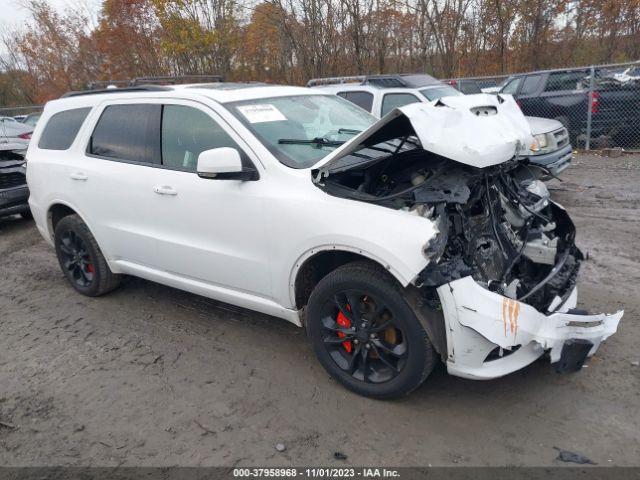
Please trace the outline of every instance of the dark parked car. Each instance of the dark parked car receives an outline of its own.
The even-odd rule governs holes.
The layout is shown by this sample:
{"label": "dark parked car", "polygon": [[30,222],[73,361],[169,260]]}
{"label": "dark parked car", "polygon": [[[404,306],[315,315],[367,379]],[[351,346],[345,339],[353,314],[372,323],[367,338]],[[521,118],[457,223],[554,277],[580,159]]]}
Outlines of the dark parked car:
{"label": "dark parked car", "polygon": [[25,125],[10,117],[0,117],[0,217],[16,214],[20,214],[26,218],[30,217],[30,209],[28,204],[29,192],[26,182],[26,168],[25,155],[31,136],[33,128]]}
{"label": "dark parked car", "polygon": [[453,79],[445,80],[444,82],[452,86],[461,92],[465,94],[490,93],[497,93],[502,87],[505,82],[504,80],[502,81],[498,78],[488,78],[466,79]]}
{"label": "dark parked car", "polygon": [[589,109],[592,116],[591,137],[596,138],[600,136],[611,137],[624,144],[633,138],[632,131],[640,122],[640,83],[615,81],[597,73],[594,79],[594,90],[591,102],[589,98],[590,69],[561,71],[547,71],[516,75],[509,79],[500,92],[514,95],[525,115],[557,119],[569,130],[572,142],[580,144],[580,136],[586,132]]}
{"label": "dark parked car", "polygon": [[36,112],[25,116],[25,118],[21,121],[26,125],[30,126],[34,129],[36,125],[42,113],[43,112]]}
{"label": "dark parked car", "polygon": [[25,218],[31,218],[31,214],[28,203],[29,191],[26,182],[26,165],[23,153],[8,149],[0,145],[0,217],[16,214],[20,214]]}
{"label": "dark parked car", "polygon": [[482,93],[482,89],[480,85],[477,80],[463,79],[452,79],[444,82],[455,88],[459,91],[464,94],[475,94]]}

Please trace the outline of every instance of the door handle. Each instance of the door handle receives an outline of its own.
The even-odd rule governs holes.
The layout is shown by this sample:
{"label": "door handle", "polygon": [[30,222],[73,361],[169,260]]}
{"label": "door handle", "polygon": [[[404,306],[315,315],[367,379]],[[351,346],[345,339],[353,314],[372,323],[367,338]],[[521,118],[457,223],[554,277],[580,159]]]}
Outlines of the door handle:
{"label": "door handle", "polygon": [[177,195],[178,192],[173,187],[169,186],[155,186],[153,189],[155,193],[162,195]]}
{"label": "door handle", "polygon": [[70,178],[74,180],[85,181],[88,179],[88,176],[85,174],[81,172],[74,172],[70,174]]}

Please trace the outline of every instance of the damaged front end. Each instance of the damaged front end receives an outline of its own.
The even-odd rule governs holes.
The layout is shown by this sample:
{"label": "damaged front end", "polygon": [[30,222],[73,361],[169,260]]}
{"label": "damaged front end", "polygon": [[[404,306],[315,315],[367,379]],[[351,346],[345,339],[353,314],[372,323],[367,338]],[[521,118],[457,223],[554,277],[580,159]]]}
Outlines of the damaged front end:
{"label": "damaged front end", "polygon": [[[451,97],[431,104],[410,105],[390,114],[341,150],[314,173],[317,185],[330,194],[409,212],[433,221],[439,233],[426,243],[423,254],[430,260],[428,266],[417,274],[413,287],[419,292],[412,302],[428,332],[442,332],[430,335],[451,373],[470,378],[494,378],[522,368],[548,351],[558,370],[567,371],[579,369],[587,357],[595,352],[601,342],[616,331],[622,312],[611,315],[591,315],[575,309],[577,298],[576,281],[583,255],[575,244],[575,227],[565,210],[551,200],[547,188],[517,156],[529,146],[530,137],[523,116],[509,98],[483,96]],[[440,326],[426,325],[435,321],[445,323]]]}
{"label": "damaged front end", "polygon": [[[527,303],[542,311],[565,302],[575,285],[582,254],[575,244],[575,227],[563,208],[551,201],[545,185],[534,178],[527,168],[514,162],[472,172],[470,167],[452,165],[450,161],[440,159],[442,163],[440,174],[463,185],[464,195],[440,199],[434,209],[434,220],[441,226],[438,241],[426,245],[425,254],[438,261],[432,262],[418,276],[419,286],[435,287],[468,276],[490,291]],[[430,191],[420,189],[415,192],[416,202],[429,205],[435,198]]]}

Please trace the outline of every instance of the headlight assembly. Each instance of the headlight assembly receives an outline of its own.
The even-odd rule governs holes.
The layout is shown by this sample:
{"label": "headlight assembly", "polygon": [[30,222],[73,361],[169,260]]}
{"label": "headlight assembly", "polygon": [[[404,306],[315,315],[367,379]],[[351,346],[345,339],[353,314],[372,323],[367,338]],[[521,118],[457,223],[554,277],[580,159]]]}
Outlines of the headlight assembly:
{"label": "headlight assembly", "polygon": [[540,149],[545,149],[548,145],[546,134],[537,134],[539,135],[534,135],[534,137]]}

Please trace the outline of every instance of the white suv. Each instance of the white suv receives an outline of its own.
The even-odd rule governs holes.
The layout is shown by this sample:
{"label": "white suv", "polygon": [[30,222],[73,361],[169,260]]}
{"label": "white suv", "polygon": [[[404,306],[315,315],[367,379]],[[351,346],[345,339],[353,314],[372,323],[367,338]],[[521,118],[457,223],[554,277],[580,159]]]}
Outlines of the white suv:
{"label": "white suv", "polygon": [[223,84],[150,87],[78,93],[47,103],[27,153],[29,202],[39,231],[54,248],[65,276],[78,292],[94,297],[115,289],[122,274],[133,275],[286,319],[307,329],[319,361],[337,380],[358,393],[379,398],[397,397],[417,388],[441,358],[451,374],[478,379],[494,378],[520,369],[548,351],[560,370],[576,370],[616,328],[623,313],[590,315],[576,310],[576,278],[582,255],[574,244],[575,228],[563,208],[550,201],[547,190],[516,159],[531,142],[526,121],[510,97],[480,95],[445,98],[438,106],[421,103],[404,106],[379,120],[344,99],[306,88]]}

